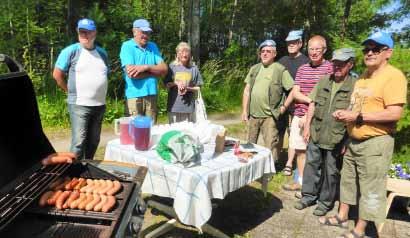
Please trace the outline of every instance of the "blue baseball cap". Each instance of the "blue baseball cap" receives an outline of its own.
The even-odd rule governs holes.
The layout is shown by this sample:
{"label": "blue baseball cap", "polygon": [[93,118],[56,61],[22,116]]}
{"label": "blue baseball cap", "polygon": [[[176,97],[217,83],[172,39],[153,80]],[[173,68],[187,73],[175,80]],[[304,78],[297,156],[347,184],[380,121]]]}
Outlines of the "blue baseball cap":
{"label": "blue baseball cap", "polygon": [[393,40],[390,34],[385,32],[380,31],[372,34],[364,41],[363,40],[362,46],[370,41],[372,41],[380,45],[382,45],[386,46],[390,48],[393,48],[394,44]]}
{"label": "blue baseball cap", "polygon": [[260,50],[264,47],[267,46],[276,47],[276,42],[273,40],[270,39],[266,40],[259,45],[258,49]]}
{"label": "blue baseball cap", "polygon": [[93,20],[84,18],[79,20],[77,25],[77,29],[83,29],[91,31],[95,31],[96,30],[96,26]]}
{"label": "blue baseball cap", "polygon": [[147,31],[152,32],[152,30],[150,26],[150,24],[147,20],[143,19],[138,19],[133,22],[133,28],[138,28],[142,30],[143,31]]}
{"label": "blue baseball cap", "polygon": [[290,31],[286,39],[284,40],[286,41],[290,41],[302,39],[303,31],[304,30],[292,30],[294,31]]}

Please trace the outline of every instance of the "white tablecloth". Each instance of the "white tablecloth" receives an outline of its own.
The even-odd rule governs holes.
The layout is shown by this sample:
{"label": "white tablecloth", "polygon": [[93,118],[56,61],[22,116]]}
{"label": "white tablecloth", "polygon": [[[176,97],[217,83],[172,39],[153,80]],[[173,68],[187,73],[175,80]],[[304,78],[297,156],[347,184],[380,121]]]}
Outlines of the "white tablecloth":
{"label": "white tablecloth", "polygon": [[184,168],[179,164],[172,164],[166,161],[162,160],[154,150],[146,151],[139,151],[135,150],[133,145],[120,145],[118,138],[107,143],[104,160],[111,160],[137,164],[148,168],[148,172],[145,178],[142,188],[142,192],[165,197],[169,197],[174,199],[174,208],[178,218],[182,223],[200,228],[209,220],[212,212],[211,198],[216,198],[223,199],[228,193],[236,190],[267,174],[276,172],[273,158],[269,149],[255,145],[255,149],[258,153],[247,163],[240,163],[234,154],[232,150],[218,155],[213,155],[214,147],[212,144],[205,145],[205,152],[201,154],[201,165],[189,168]]}

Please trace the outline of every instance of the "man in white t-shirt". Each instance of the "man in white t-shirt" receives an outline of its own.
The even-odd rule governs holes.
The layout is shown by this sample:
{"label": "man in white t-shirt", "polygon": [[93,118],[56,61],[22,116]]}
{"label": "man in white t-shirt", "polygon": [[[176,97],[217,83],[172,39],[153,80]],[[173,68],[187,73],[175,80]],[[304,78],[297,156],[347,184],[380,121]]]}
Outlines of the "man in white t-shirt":
{"label": "man in white t-shirt", "polygon": [[57,85],[67,93],[68,97],[67,101],[71,124],[72,138],[70,151],[76,154],[79,159],[93,159],[96,150],[100,140],[101,127],[105,110],[105,103],[107,88],[108,60],[106,51],[102,48],[94,44],[97,32],[94,21],[89,19],[80,19],[77,28],[79,42],[71,45],[62,50],[57,59],[53,73],[53,76],[57,83]]}

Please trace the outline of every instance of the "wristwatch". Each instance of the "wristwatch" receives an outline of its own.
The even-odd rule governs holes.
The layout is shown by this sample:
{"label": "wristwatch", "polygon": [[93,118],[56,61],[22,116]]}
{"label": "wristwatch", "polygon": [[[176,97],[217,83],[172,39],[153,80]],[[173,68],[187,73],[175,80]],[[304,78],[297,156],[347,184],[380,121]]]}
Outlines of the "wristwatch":
{"label": "wristwatch", "polygon": [[363,123],[363,118],[362,113],[359,113],[356,119],[356,123],[355,121],[356,125],[357,125],[361,126]]}

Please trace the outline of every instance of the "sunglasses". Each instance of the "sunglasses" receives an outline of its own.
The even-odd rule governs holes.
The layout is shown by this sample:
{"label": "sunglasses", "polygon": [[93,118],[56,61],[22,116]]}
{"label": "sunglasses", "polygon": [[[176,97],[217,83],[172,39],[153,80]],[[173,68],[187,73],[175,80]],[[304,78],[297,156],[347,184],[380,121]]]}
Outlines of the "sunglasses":
{"label": "sunglasses", "polygon": [[384,46],[376,46],[372,48],[365,47],[367,48],[362,49],[363,54],[367,54],[371,51],[373,54],[377,55],[381,53],[383,51],[387,50],[388,48]]}

